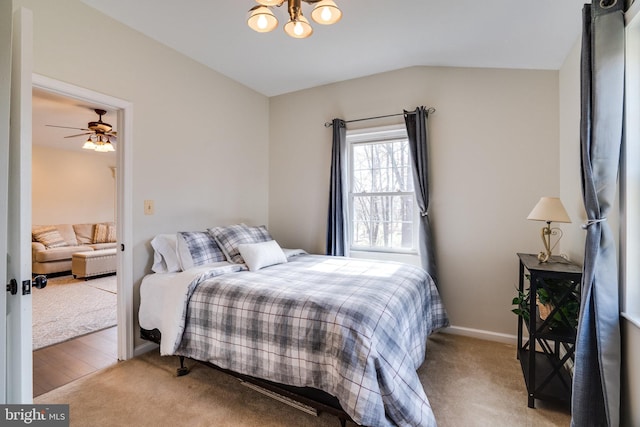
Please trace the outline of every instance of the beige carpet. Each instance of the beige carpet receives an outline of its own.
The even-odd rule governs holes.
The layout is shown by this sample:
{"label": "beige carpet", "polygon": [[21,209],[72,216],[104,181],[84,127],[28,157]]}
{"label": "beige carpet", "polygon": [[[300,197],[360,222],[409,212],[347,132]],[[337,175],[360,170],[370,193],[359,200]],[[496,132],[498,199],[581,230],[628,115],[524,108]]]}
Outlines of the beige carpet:
{"label": "beige carpet", "polygon": [[33,350],[37,349],[116,325],[117,320],[116,311],[117,298],[116,291],[117,282],[116,275],[86,280],[75,279],[71,276],[64,276],[49,279],[47,285],[44,289],[34,289],[32,293],[33,299]]}
{"label": "beige carpet", "polygon": [[[191,361],[191,373],[183,378],[174,376],[178,361],[175,357],[161,357],[154,351],[78,380],[36,398],[34,403],[43,404],[70,403],[70,426],[217,426],[237,426],[250,427],[287,426],[300,427],[339,426],[337,419],[326,414],[315,417],[264,396],[239,384],[234,378]],[[527,408],[527,395],[521,370],[515,356],[515,346],[446,334],[437,334],[429,339],[427,360],[420,369],[419,373],[440,427],[497,426],[569,426],[570,417],[568,408],[536,401],[536,409]]]}

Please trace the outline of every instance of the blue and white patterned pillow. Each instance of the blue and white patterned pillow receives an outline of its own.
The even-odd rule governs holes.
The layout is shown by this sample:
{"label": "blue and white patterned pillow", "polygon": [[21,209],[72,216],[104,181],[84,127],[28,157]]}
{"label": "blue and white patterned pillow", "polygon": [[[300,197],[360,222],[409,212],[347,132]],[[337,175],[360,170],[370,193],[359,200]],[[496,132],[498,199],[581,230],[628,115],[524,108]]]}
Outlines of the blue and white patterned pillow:
{"label": "blue and white patterned pillow", "polygon": [[226,261],[225,255],[220,248],[213,237],[207,232],[177,232],[177,251],[182,270],[186,270],[192,267],[215,262]]}
{"label": "blue and white patterned pillow", "polygon": [[214,237],[219,246],[225,254],[227,261],[238,264],[245,263],[237,246],[246,243],[258,243],[273,240],[265,226],[248,226],[244,224],[237,224],[235,225],[216,227],[208,229],[209,234]]}

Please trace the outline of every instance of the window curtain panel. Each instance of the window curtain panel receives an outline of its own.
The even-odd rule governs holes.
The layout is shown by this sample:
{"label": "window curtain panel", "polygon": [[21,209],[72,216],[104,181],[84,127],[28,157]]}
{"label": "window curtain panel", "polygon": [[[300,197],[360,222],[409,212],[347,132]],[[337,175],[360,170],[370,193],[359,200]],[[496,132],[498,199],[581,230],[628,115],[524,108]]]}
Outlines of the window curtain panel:
{"label": "window curtain panel", "polygon": [[584,6],[581,63],[581,149],[582,192],[587,215],[585,252],[581,292],[581,306],[577,334],[573,384],[571,425],[575,427],[596,426],[618,426],[620,402],[620,343],[618,270],[614,237],[606,219],[615,198],[623,125],[624,75],[624,8],[622,0],[598,0]]}
{"label": "window curtain panel", "polygon": [[413,168],[414,186],[418,207],[420,211],[419,238],[419,252],[422,266],[430,275],[434,281],[438,285],[435,253],[429,215],[429,163],[428,146],[429,140],[427,122],[429,111],[422,105],[412,112],[404,110],[404,116],[406,125],[410,151]]}
{"label": "window curtain panel", "polygon": [[344,120],[335,118],[332,122],[333,135],[331,165],[330,180],[330,190],[328,214],[327,234],[326,245],[326,254],[336,256],[348,256],[346,225],[346,210],[345,193],[347,160],[346,133],[346,124]]}

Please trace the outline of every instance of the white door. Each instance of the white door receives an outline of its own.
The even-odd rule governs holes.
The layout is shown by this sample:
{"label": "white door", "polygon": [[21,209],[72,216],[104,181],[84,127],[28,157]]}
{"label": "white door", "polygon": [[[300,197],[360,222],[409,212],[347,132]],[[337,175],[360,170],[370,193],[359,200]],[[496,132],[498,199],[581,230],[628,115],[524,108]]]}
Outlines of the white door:
{"label": "white door", "polygon": [[[8,173],[3,173],[0,178],[0,187],[7,188],[5,193],[0,192],[2,205],[6,206],[6,221],[0,222],[0,240],[6,241],[6,255],[2,253],[2,270],[6,258],[6,283],[15,278],[17,285],[17,293],[5,292],[0,307],[0,316],[6,325],[3,367],[2,383],[3,403],[32,403],[32,301],[30,293],[31,265],[30,243],[31,237],[31,136],[32,12],[26,9],[18,9],[13,15],[12,40],[9,45],[11,60],[9,144],[2,141],[0,148],[2,157],[8,160]],[[2,1],[2,27],[11,27],[11,21],[4,16],[11,16],[12,2]],[[7,53],[7,45],[2,34],[1,56]],[[6,113],[0,106],[4,121]],[[4,217],[0,211],[0,221]]]}
{"label": "white door", "polygon": [[[0,277],[4,282],[0,284],[4,287],[7,278],[6,261],[7,246],[6,241],[7,226],[8,176],[9,127],[10,107],[10,71],[11,41],[12,1],[0,1]],[[6,402],[6,312],[7,296],[3,289],[0,292],[0,344],[5,344],[0,346],[0,404]]]}

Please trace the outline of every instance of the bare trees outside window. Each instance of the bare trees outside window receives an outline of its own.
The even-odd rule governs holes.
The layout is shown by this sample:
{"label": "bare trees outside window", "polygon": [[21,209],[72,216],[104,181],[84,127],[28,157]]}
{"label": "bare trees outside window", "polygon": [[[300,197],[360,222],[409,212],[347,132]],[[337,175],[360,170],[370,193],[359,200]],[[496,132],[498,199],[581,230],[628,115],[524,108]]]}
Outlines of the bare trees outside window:
{"label": "bare trees outside window", "polygon": [[417,215],[408,142],[404,128],[391,133],[387,132],[382,133],[370,132],[367,137],[352,138],[348,135],[347,140],[350,144],[351,169],[350,178],[350,202],[351,248],[355,250],[370,250],[404,252],[416,250],[417,226],[416,228]]}

